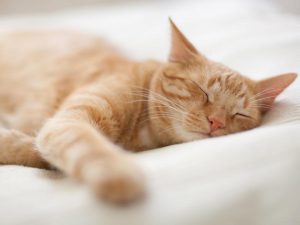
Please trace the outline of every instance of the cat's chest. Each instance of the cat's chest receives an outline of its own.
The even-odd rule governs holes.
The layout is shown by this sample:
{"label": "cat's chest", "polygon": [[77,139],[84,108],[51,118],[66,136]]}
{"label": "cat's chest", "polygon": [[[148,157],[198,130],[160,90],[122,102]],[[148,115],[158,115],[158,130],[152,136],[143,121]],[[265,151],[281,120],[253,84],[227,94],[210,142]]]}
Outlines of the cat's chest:
{"label": "cat's chest", "polygon": [[131,150],[136,152],[151,149],[152,149],[158,146],[157,145],[156,141],[150,131],[148,127],[149,126],[145,126],[139,129],[138,129],[132,137],[124,143],[121,143],[125,149]]}
{"label": "cat's chest", "polygon": [[154,148],[156,145],[154,138],[151,133],[148,126],[144,126],[146,127],[142,127],[138,132],[138,133],[137,137],[138,141],[143,148],[147,149]]}

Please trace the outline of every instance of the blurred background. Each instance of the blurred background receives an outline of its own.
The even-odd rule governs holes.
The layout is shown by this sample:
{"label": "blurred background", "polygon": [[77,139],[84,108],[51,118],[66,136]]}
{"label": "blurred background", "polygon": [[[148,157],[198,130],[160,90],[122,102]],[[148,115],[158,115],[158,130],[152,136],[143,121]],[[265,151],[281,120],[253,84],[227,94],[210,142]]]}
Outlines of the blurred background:
{"label": "blurred background", "polygon": [[169,49],[169,31],[168,16],[172,18],[192,42],[197,46],[200,51],[214,59],[249,74],[260,74],[284,72],[285,68],[298,71],[299,67],[300,52],[296,51],[300,38],[300,25],[299,21],[300,9],[300,0],[0,0],[0,30],[23,29],[33,28],[42,29],[55,28],[72,29],[99,34],[118,47],[124,53],[134,59],[142,60],[152,58],[160,60],[166,60]]}
{"label": "blurred background", "polygon": [[[71,8],[78,7],[87,6],[94,5],[92,6],[119,4],[128,4],[146,2],[167,2],[171,4],[176,1],[177,2],[182,0],[0,0],[0,13],[3,14],[27,13],[38,12],[46,12],[73,7]],[[261,2],[267,1],[279,5],[283,10],[287,10],[295,13],[300,13],[300,0],[261,0]],[[215,1],[213,0],[194,0],[199,2],[210,1]],[[253,1],[251,0],[241,0],[244,1]]]}
{"label": "blurred background", "polygon": [[[158,222],[156,224],[188,224],[226,225],[230,224],[273,225],[299,225],[299,172],[298,157],[299,142],[289,143],[286,131],[291,128],[287,127],[279,133],[262,132],[254,139],[242,138],[240,143],[232,140],[227,142],[214,142],[219,145],[199,145],[199,158],[204,164],[192,160],[192,155],[175,155],[164,152],[144,162],[150,174],[149,187],[152,195],[146,203],[130,211],[126,220],[115,211],[99,206],[99,201],[91,202],[80,187],[74,191],[62,179],[50,179],[45,175],[27,168],[3,167],[0,173],[0,202],[0,225],[13,225],[28,224],[32,225],[87,224],[144,224],[148,221],[174,221],[170,223]],[[273,75],[289,72],[300,72],[300,0],[0,0],[0,31],[19,29],[73,29],[98,34],[111,42],[132,59],[142,60],[151,58],[163,61],[167,60],[170,44],[170,30],[168,19],[169,15],[193,44],[209,58],[221,62],[254,79],[261,79]],[[281,95],[288,104],[282,104],[272,110],[264,120],[267,125],[276,128],[275,124],[292,123],[296,125],[300,110],[299,90],[300,78],[295,85]],[[138,217],[141,223],[132,223]],[[260,142],[265,149],[257,148]],[[288,151],[285,146],[290,146],[293,151]],[[186,147],[182,147],[181,152],[187,152]],[[238,221],[230,220],[237,216]],[[281,154],[279,148],[284,148]]]}

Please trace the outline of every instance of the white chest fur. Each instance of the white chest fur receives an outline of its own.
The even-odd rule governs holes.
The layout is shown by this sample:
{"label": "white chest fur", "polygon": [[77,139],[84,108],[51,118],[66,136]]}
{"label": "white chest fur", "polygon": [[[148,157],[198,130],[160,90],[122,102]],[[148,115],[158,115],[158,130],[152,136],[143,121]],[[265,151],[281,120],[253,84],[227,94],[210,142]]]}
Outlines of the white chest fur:
{"label": "white chest fur", "polygon": [[144,126],[144,127],[140,129],[139,134],[138,132],[139,141],[141,144],[143,146],[148,149],[156,147],[155,146],[155,142],[149,130],[149,127],[148,126]]}

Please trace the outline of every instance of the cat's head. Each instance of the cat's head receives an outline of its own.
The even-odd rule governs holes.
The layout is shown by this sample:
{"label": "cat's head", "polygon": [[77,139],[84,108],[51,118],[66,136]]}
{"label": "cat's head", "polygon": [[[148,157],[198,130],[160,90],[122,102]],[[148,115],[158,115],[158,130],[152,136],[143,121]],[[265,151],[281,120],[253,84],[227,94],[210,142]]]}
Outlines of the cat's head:
{"label": "cat's head", "polygon": [[150,116],[153,120],[158,132],[163,136],[168,136],[174,139],[174,142],[182,142],[214,136],[224,135],[241,131],[253,128],[260,124],[263,114],[271,108],[276,97],[295,80],[297,74],[293,73],[285,74],[273,77],[260,81],[254,81],[227,67],[219,63],[210,60],[201,54],[187,39],[171,20],[172,34],[172,43],[169,58],[169,62],[164,65],[153,80],[150,95],[149,107],[150,111]]}

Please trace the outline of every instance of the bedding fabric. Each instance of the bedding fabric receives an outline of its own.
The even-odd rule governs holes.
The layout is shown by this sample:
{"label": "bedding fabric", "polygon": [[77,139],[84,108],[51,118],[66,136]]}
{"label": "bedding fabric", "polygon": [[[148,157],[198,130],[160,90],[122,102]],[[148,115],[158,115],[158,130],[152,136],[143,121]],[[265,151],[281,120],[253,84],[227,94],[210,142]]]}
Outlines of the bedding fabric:
{"label": "bedding fabric", "polygon": [[[147,178],[147,198],[127,207],[116,207],[97,200],[85,186],[65,177],[61,173],[17,166],[0,166],[0,225],[29,225],[83,225],[128,225],[146,225],[150,224],[191,225],[300,225],[300,94],[299,90],[300,78],[280,97],[272,111],[267,114],[261,127],[242,133],[167,147],[134,155],[144,170]],[[228,65],[251,77],[259,79],[268,76],[291,71],[300,73],[300,17],[287,13],[264,1],[174,1],[129,3],[122,5],[83,8],[40,15],[0,17],[0,31],[18,28],[51,28],[56,27],[77,29],[100,34],[121,48],[123,52],[133,58],[140,60],[151,58],[165,60],[168,51],[169,31],[167,17],[171,16],[176,23],[204,54]]]}

